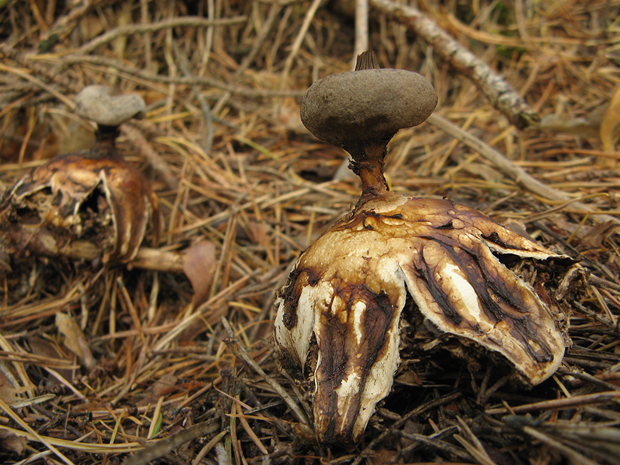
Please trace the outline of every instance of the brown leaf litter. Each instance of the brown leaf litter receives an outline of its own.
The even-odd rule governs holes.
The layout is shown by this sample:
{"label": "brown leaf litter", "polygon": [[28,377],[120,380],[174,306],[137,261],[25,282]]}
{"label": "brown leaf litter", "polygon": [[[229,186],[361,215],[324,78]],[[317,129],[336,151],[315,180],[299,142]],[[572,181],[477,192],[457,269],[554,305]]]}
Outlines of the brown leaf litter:
{"label": "brown leaf litter", "polygon": [[341,149],[315,139],[300,123],[301,94],[317,79],[350,70],[355,47],[354,10],[346,2],[201,0],[197,2],[126,2],[95,0],[80,3],[10,2],[0,8],[0,190],[5,193],[22,177],[43,166],[65,146],[74,152],[91,148],[93,127],[75,113],[75,96],[88,84],[106,85],[117,94],[137,93],[146,101],[146,119],[122,125],[116,147],[128,165],[141,172],[159,200],[163,228],[156,245],[142,245],[129,263],[105,263],[93,237],[51,257],[38,254],[25,237],[17,254],[0,253],[0,462],[212,464],[275,463],[464,463],[499,464],[619,463],[620,421],[620,289],[617,227],[620,210],[615,96],[619,85],[616,38],[619,1],[499,2],[410,2],[405,8],[387,0],[371,0],[368,42],[382,67],[415,70],[430,80],[440,101],[428,123],[398,132],[391,141],[384,168],[391,192],[419,198],[443,198],[479,211],[558,256],[567,256],[579,264],[569,282],[521,257],[493,255],[528,283],[547,282],[543,290],[571,311],[568,334],[572,343],[555,375],[528,390],[513,382],[512,368],[484,351],[475,351],[428,331],[402,330],[399,341],[400,359],[391,391],[378,405],[355,449],[319,445],[314,432],[312,379],[281,367],[272,338],[275,291],[283,286],[296,258],[356,204],[362,184],[355,177],[336,175],[347,157]]}

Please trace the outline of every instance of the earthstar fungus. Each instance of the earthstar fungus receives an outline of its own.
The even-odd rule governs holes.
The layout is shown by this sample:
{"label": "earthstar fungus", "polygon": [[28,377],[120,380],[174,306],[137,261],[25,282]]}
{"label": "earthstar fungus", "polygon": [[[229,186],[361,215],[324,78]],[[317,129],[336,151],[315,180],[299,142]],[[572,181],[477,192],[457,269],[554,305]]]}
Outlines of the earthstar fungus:
{"label": "earthstar fungus", "polygon": [[[129,119],[143,114],[145,107],[143,99],[135,94],[111,96],[108,88],[101,86],[88,86],[76,98],[76,113],[97,123],[97,143],[89,150],[59,157],[23,176],[5,195],[0,205],[2,219],[10,240],[18,250],[32,246],[39,241],[43,250],[51,242],[49,249],[54,250],[75,239],[86,239],[100,246],[103,261],[126,262],[135,257],[150,224],[153,242],[157,243],[160,229],[159,201],[152,188],[142,173],[128,163],[117,153],[115,142],[120,124]],[[32,237],[24,239],[27,235],[23,232],[32,228]]]}
{"label": "earthstar fungus", "polygon": [[532,288],[502,263],[501,257],[512,256],[536,260],[567,259],[514,232],[478,212],[448,200],[418,198],[390,193],[383,175],[383,162],[388,141],[399,129],[420,124],[432,113],[438,99],[430,83],[417,73],[401,70],[377,69],[371,54],[358,56],[358,68],[371,67],[324,78],[311,86],[303,97],[301,109],[302,121],[316,137],[345,148],[352,156],[352,167],[362,180],[362,195],[354,210],[326,232],[301,255],[275,303],[277,309],[274,332],[281,353],[287,361],[302,368],[307,362],[314,370],[314,424],[319,441],[328,444],[355,444],[361,437],[377,403],[389,393],[399,361],[401,315],[408,300],[431,329],[498,355],[512,366],[518,378],[533,386],[551,376],[561,363],[568,341],[558,317],[559,311],[550,298],[540,298]]}

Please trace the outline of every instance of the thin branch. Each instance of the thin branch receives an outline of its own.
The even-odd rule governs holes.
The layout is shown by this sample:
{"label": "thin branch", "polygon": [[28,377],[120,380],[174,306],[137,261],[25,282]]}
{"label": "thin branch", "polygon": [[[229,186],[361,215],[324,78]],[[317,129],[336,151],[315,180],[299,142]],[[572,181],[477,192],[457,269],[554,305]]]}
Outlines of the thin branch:
{"label": "thin branch", "polygon": [[236,87],[215,79],[206,77],[179,77],[173,78],[168,76],[151,73],[147,71],[130,66],[125,65],[117,61],[99,56],[81,56],[70,55],[63,58],[59,64],[59,70],[77,63],[85,63],[107,67],[116,69],[122,72],[142,78],[151,82],[159,82],[168,84],[189,85],[198,85],[209,86],[221,89],[243,97],[254,98],[285,97],[301,97],[305,91],[297,90],[284,90],[252,89]]}
{"label": "thin branch", "polygon": [[572,206],[583,211],[585,213],[591,213],[590,217],[600,222],[604,222],[611,221],[616,224],[620,224],[620,220],[612,216],[597,212],[589,206],[580,202],[574,200],[566,193],[556,190],[531,176],[527,172],[510,161],[502,154],[478,138],[462,129],[445,118],[435,113],[427,119],[427,122],[457,139],[481,155],[490,162],[507,177],[513,181],[520,187],[539,196],[552,201],[570,202]]}
{"label": "thin branch", "polygon": [[414,7],[398,4],[390,0],[371,0],[371,6],[382,13],[405,25],[428,43],[438,55],[458,71],[473,80],[476,84],[497,109],[504,113],[517,128],[522,129],[539,120],[538,115],[508,83],[478,57],[458,42],[442,29],[429,17]]}
{"label": "thin branch", "polygon": [[163,29],[168,29],[176,27],[198,27],[225,26],[243,23],[247,21],[246,16],[239,16],[231,18],[212,20],[191,16],[193,17],[179,17],[154,23],[138,24],[132,24],[115,28],[83,45],[73,53],[76,55],[83,55],[88,54],[100,46],[110,42],[119,37],[124,36],[157,31]]}

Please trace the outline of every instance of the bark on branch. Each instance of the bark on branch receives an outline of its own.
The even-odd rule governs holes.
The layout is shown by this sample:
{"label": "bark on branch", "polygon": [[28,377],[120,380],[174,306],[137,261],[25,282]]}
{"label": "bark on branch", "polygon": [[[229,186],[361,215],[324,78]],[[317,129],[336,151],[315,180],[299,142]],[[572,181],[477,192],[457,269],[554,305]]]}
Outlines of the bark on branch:
{"label": "bark on branch", "polygon": [[517,128],[522,129],[539,120],[538,116],[512,87],[499,75],[470,51],[465,48],[440,27],[429,17],[414,7],[397,4],[390,0],[370,0],[371,6],[376,10],[405,25],[428,43],[438,55],[459,72],[473,80],[480,89],[496,108],[506,115]]}

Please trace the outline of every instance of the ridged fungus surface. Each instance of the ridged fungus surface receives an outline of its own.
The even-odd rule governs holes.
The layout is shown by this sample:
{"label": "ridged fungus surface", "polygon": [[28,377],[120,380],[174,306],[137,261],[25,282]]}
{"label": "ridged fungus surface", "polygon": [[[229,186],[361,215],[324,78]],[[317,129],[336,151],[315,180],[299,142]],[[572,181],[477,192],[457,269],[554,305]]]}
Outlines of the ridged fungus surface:
{"label": "ridged fungus surface", "polygon": [[101,249],[103,262],[114,261],[125,262],[134,258],[145,237],[148,225],[152,224],[153,242],[157,243],[160,226],[159,200],[143,174],[119,157],[94,159],[76,155],[69,155],[53,160],[21,178],[8,194],[5,209],[6,221],[13,223],[35,223],[38,228],[46,228],[58,243],[84,238],[98,245]]}
{"label": "ridged fungus surface", "polygon": [[399,358],[400,317],[407,299],[411,298],[426,321],[437,330],[459,338],[465,338],[504,357],[527,384],[536,385],[552,375],[560,365],[568,342],[561,324],[554,319],[559,310],[540,299],[533,289],[502,263],[497,256],[510,255],[540,260],[565,259],[504,227],[478,212],[447,200],[414,198],[386,192],[365,202],[324,234],[298,260],[294,272],[278,298],[275,336],[285,356],[302,367],[307,360],[311,342],[316,341],[319,352],[314,375],[315,389],[314,406],[315,428],[321,441],[328,443],[354,443],[359,440],[378,402],[389,393]]}

